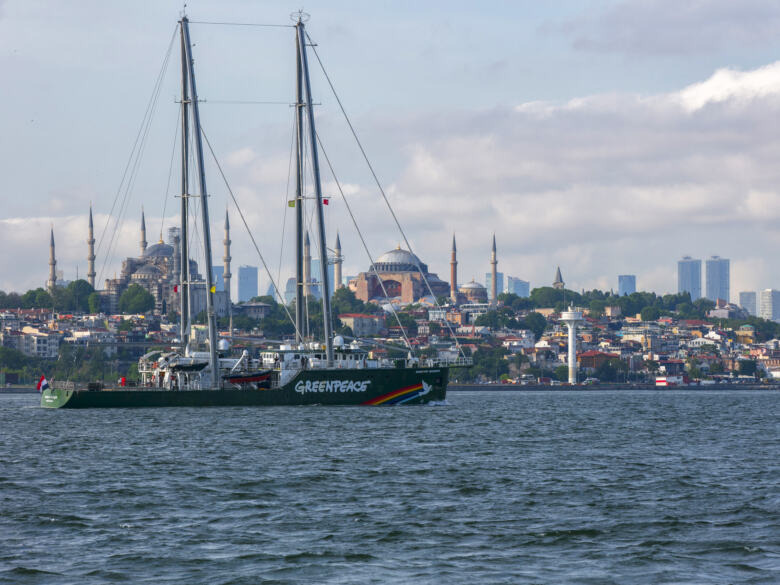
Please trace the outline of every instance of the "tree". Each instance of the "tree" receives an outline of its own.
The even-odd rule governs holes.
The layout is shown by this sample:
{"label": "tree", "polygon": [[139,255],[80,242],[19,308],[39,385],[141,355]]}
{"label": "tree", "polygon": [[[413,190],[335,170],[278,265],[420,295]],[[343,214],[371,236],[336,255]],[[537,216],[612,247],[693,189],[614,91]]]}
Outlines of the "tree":
{"label": "tree", "polygon": [[651,306],[650,307],[646,307],[641,310],[640,314],[642,321],[656,321],[660,316],[660,311],[657,307]]}
{"label": "tree", "polygon": [[536,340],[540,338],[547,326],[547,321],[545,317],[539,313],[535,312],[531,312],[520,322],[520,326],[533,332]]}
{"label": "tree", "polygon": [[93,292],[88,296],[87,301],[89,312],[93,314],[101,312],[101,300],[100,296],[97,292]]}
{"label": "tree", "polygon": [[739,370],[738,368],[739,375],[752,376],[756,375],[757,368],[757,364],[755,360],[740,360],[739,363]]}
{"label": "tree", "polygon": [[568,377],[569,369],[567,365],[558,365],[554,370],[554,377],[558,380],[563,382],[568,381]]}
{"label": "tree", "polygon": [[90,295],[95,292],[94,288],[85,280],[79,279],[68,284],[67,289],[72,299],[72,304],[70,308],[75,311],[86,312],[90,311],[89,300]]}
{"label": "tree", "polygon": [[121,313],[128,313],[133,314],[150,312],[154,307],[155,301],[153,296],[145,289],[141,286],[136,284],[132,284],[121,295],[119,301],[119,309]]}

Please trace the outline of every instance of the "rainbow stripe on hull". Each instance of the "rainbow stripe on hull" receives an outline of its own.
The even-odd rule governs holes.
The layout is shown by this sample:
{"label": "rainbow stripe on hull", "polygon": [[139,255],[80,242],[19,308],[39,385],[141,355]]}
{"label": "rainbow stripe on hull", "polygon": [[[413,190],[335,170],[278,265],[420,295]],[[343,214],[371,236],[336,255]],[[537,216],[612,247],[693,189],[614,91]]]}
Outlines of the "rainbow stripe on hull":
{"label": "rainbow stripe on hull", "polygon": [[399,389],[382,395],[361,404],[365,405],[387,405],[402,404],[428,394],[432,390],[431,386],[422,381],[421,383]]}

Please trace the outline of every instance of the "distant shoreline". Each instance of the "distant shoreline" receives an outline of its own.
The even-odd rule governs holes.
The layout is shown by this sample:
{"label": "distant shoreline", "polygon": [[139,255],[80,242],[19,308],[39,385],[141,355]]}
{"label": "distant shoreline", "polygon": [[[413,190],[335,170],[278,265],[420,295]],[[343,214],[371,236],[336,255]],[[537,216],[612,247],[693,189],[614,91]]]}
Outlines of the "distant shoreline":
{"label": "distant shoreline", "polygon": [[679,390],[694,390],[698,391],[715,390],[759,390],[776,391],[780,390],[780,385],[774,384],[716,384],[670,387],[660,387],[650,384],[636,384],[632,385],[620,384],[601,384],[572,386],[568,385],[512,384],[467,384],[449,383],[447,391],[457,392],[464,391],[577,391],[632,390],[662,391]]}

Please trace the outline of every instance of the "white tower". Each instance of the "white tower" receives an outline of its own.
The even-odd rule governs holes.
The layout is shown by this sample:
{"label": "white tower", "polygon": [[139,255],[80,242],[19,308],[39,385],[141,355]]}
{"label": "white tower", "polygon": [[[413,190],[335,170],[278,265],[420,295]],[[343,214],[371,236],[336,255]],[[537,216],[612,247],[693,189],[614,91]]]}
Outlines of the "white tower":
{"label": "white tower", "polygon": [[88,266],[87,279],[90,286],[95,287],[95,278],[96,274],[95,269],[95,257],[96,259],[94,248],[95,240],[94,235],[93,224],[92,207],[90,202],[89,216],[88,233],[87,245],[88,243]]}
{"label": "white tower", "polygon": [[343,287],[342,280],[342,268],[343,258],[339,235],[337,231],[337,233],[334,251],[335,255],[334,260],[334,290],[337,290]]}
{"label": "white tower", "polygon": [[560,321],[568,327],[568,382],[571,384],[577,384],[576,344],[577,338],[576,334],[577,326],[583,319],[583,313],[572,306],[570,306],[568,310],[561,313]]}

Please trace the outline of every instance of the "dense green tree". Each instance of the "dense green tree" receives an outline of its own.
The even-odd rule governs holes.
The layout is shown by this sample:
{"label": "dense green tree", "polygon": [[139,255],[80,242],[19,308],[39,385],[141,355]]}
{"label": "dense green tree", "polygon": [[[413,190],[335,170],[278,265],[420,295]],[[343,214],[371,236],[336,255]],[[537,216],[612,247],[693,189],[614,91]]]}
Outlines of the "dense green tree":
{"label": "dense green tree", "polygon": [[563,382],[568,381],[568,377],[569,369],[567,365],[559,365],[553,371],[555,379]]}
{"label": "dense green tree", "polygon": [[136,284],[132,284],[123,292],[119,299],[119,309],[121,313],[128,314],[134,314],[145,313],[154,309],[154,297],[145,289],[141,286]]}
{"label": "dense green tree", "polygon": [[738,371],[739,375],[752,376],[756,375],[757,369],[757,362],[754,360],[739,360],[739,367]]}
{"label": "dense green tree", "polygon": [[89,312],[92,314],[100,313],[102,308],[101,297],[97,292],[93,292],[88,296],[87,301]]}
{"label": "dense green tree", "polygon": [[539,313],[535,312],[530,312],[520,323],[520,327],[527,329],[533,332],[537,341],[544,332],[547,326],[547,321],[545,317]]}
{"label": "dense green tree", "polygon": [[89,298],[95,291],[93,287],[85,280],[79,279],[68,284],[67,289],[72,300],[69,309],[82,313],[90,312]]}
{"label": "dense green tree", "polygon": [[656,321],[660,316],[660,311],[658,307],[652,306],[647,306],[642,309],[640,313],[642,321]]}

